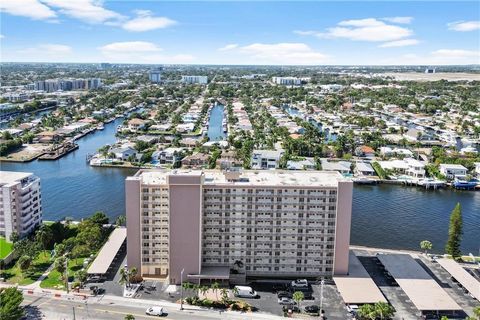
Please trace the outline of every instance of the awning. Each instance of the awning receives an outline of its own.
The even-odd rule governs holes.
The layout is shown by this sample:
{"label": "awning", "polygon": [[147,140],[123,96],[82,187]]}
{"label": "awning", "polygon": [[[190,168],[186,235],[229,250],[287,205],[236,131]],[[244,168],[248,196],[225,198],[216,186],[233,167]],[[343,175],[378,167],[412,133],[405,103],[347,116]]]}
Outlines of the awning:
{"label": "awning", "polygon": [[470,274],[455,261],[452,259],[441,258],[436,261],[454,278],[471,294],[478,300],[480,301],[480,282]]}
{"label": "awning", "polygon": [[228,267],[202,267],[201,273],[199,274],[191,274],[187,275],[188,279],[210,279],[215,280],[213,279],[222,280],[228,280],[230,277],[230,268]]}
{"label": "awning", "polygon": [[333,279],[343,299],[346,304],[373,304],[379,302],[388,302],[385,298],[364,267],[354,253],[350,250],[349,257],[349,267],[347,276],[334,276]]}
{"label": "awning", "polygon": [[106,274],[115,257],[120,249],[122,245],[125,241],[127,235],[126,228],[117,228],[113,230],[113,231],[93,262],[90,266],[87,272],[89,274]]}
{"label": "awning", "polygon": [[419,311],[446,311],[463,310],[419,264],[409,254],[379,254],[377,257],[415,306]]}

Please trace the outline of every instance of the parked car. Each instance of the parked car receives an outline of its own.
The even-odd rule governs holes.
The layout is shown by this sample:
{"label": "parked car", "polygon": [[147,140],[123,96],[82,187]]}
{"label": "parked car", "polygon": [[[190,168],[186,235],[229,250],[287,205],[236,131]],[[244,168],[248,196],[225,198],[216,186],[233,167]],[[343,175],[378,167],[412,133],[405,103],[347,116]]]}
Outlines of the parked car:
{"label": "parked car", "polygon": [[162,316],[167,315],[166,309],[162,307],[156,306],[151,306],[153,307],[149,307],[146,311],[147,316],[148,315],[157,316]]}
{"label": "parked car", "polygon": [[321,308],[317,305],[309,305],[311,306],[307,306],[303,309],[305,309],[305,312],[310,313],[319,313],[320,309]]}
{"label": "parked car", "polygon": [[277,296],[279,299],[284,297],[291,298],[292,298],[292,293],[291,293],[287,291],[282,291],[278,292]]}
{"label": "parked car", "polygon": [[284,284],[274,284],[272,288],[274,292],[278,292],[285,291],[288,289],[288,285]]}
{"label": "parked car", "polygon": [[293,288],[297,288],[308,287],[308,281],[305,279],[298,279],[291,282],[291,287]]}
{"label": "parked car", "polygon": [[236,291],[235,295],[236,297],[251,298],[256,298],[258,297],[258,293],[248,286],[235,286]]}
{"label": "parked car", "polygon": [[296,303],[292,298],[284,297],[278,299],[278,303],[281,305],[295,305]]}
{"label": "parked car", "polygon": [[92,276],[88,277],[86,282],[91,283],[97,283],[105,281],[105,277],[101,276]]}

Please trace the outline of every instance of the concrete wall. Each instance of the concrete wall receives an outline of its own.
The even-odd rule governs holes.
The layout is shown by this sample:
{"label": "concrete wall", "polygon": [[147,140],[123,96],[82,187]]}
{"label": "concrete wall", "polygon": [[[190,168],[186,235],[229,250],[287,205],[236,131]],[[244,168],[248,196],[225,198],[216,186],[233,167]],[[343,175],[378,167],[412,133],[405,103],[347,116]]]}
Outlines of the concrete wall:
{"label": "concrete wall", "polygon": [[140,223],[141,215],[141,204],[140,199],[141,195],[140,191],[141,185],[140,179],[136,177],[128,177],[125,182],[126,204],[126,215],[127,237],[127,265],[130,267],[136,267],[140,272],[141,268],[141,227]]}
{"label": "concrete wall", "polygon": [[334,263],[334,275],[344,275],[348,274],[349,256],[350,232],[351,224],[352,204],[353,182],[349,181],[339,181],[337,195],[337,207],[336,230],[335,244]]}
{"label": "concrete wall", "polygon": [[181,270],[184,269],[183,279],[186,280],[188,274],[199,274],[201,269],[201,230],[202,208],[202,175],[192,175],[180,176],[170,175],[168,178],[169,189],[170,225],[169,229],[170,235],[170,255],[169,260],[170,282],[178,285],[181,281]]}

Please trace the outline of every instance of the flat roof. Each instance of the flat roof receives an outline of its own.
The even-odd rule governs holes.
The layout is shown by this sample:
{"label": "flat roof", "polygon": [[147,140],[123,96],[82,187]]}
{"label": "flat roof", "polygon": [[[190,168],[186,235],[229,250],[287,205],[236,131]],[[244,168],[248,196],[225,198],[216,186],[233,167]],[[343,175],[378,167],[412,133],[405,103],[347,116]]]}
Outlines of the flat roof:
{"label": "flat roof", "polygon": [[343,299],[346,304],[373,304],[379,302],[387,302],[386,298],[383,295],[355,254],[351,250],[349,253],[349,274],[345,276],[334,276],[333,279]]}
{"label": "flat roof", "polygon": [[436,261],[454,278],[478,300],[480,301],[480,282],[463,268],[462,266],[452,259],[441,258]]}
{"label": "flat roof", "polygon": [[240,171],[240,180],[232,181],[227,180],[223,171],[219,170],[198,170],[179,169],[175,170],[141,170],[135,176],[141,178],[144,184],[167,184],[167,176],[172,175],[176,175],[197,176],[204,175],[204,185],[228,185],[233,187],[238,186],[287,186],[336,187],[339,181],[348,181],[348,179],[343,177],[339,172],[329,171],[300,171],[278,170],[244,170]]}
{"label": "flat roof", "polygon": [[108,239],[89,268],[87,272],[89,274],[106,274],[115,257],[120,249],[126,238],[127,234],[126,228],[120,227],[113,230]]}
{"label": "flat roof", "polygon": [[419,264],[410,254],[379,254],[377,257],[396,281],[418,310],[422,311],[463,310]]}
{"label": "flat roof", "polygon": [[18,182],[28,177],[33,175],[33,173],[22,172],[6,171],[0,171],[0,185],[6,184],[10,184]]}

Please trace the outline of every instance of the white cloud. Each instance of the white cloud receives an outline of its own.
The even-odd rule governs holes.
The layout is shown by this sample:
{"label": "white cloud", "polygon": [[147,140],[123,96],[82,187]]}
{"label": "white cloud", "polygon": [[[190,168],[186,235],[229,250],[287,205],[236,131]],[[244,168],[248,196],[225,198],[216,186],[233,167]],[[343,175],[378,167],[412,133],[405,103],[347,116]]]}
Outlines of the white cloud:
{"label": "white cloud", "polygon": [[229,44],[225,45],[225,46],[218,49],[220,51],[226,51],[234,49],[238,47],[238,44]]}
{"label": "white cloud", "polygon": [[413,21],[413,17],[410,17],[406,16],[404,17],[387,17],[382,19],[382,20],[387,21],[392,23],[405,24],[409,24]]}
{"label": "white cloud", "polygon": [[2,39],[6,37],[2,34],[0,34],[0,39]]}
{"label": "white cloud", "polygon": [[150,42],[140,41],[132,41],[130,42],[117,42],[108,44],[98,48],[104,57],[110,62],[127,63],[170,63],[175,64],[190,63],[196,59],[191,55],[185,54],[167,55],[162,53],[163,49],[155,44]]}
{"label": "white cloud", "polygon": [[447,25],[449,30],[464,32],[472,31],[480,29],[480,21],[459,21],[455,22],[449,23]]}
{"label": "white cloud", "polygon": [[394,57],[380,61],[379,64],[389,64],[422,65],[457,65],[480,64],[480,51],[475,51],[459,49],[441,49],[425,54],[414,54],[412,53],[403,55],[399,57]]}
{"label": "white cloud", "polygon": [[413,31],[407,28],[398,26],[396,25],[388,24],[378,19],[372,18],[366,18],[368,19],[348,20],[342,21],[337,24],[337,26],[329,28],[325,32],[311,31],[295,31],[295,33],[302,35],[312,35],[321,38],[326,38],[330,39],[337,38],[347,39],[357,41],[380,42],[394,41],[406,38],[413,35]]}
{"label": "white cloud", "polygon": [[59,9],[59,12],[66,15],[88,23],[102,23],[117,24],[121,20],[125,19],[125,17],[111,10],[107,9],[102,6],[102,2],[95,0],[42,0],[42,2],[52,7]]}
{"label": "white cloud", "polygon": [[136,10],[137,17],[124,23],[122,26],[125,30],[137,32],[147,31],[152,30],[166,28],[171,26],[177,24],[177,22],[173,20],[166,17],[154,17],[151,11],[147,10]]}
{"label": "white cloud", "polygon": [[402,47],[415,45],[419,43],[420,43],[420,41],[416,39],[405,39],[403,40],[399,40],[388,42],[382,44],[378,46],[382,48],[397,47]]}
{"label": "white cloud", "polygon": [[25,58],[29,58],[33,61],[46,61],[52,59],[64,60],[66,57],[71,55],[73,51],[71,47],[67,45],[59,44],[40,44],[40,45],[19,50],[17,52],[21,57]]}
{"label": "white cloud", "polygon": [[327,56],[315,50],[303,43],[277,43],[273,44],[255,43],[245,46],[239,46],[233,47],[228,50],[228,54],[237,54],[246,57],[245,63],[250,64],[271,64],[294,65],[308,65],[323,64],[328,58]]}
{"label": "white cloud", "polygon": [[26,17],[37,20],[52,19],[56,17],[56,13],[51,9],[47,6],[37,0],[0,0],[0,11],[5,12],[12,15]]}

